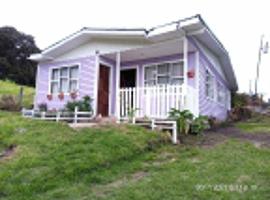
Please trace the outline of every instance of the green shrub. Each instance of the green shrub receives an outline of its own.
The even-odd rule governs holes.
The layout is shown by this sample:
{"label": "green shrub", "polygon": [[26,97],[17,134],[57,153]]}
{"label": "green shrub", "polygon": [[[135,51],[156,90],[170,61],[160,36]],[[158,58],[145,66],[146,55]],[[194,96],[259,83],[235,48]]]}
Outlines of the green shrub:
{"label": "green shrub", "polygon": [[45,103],[41,103],[38,105],[39,111],[43,111],[46,112],[47,110],[47,104]]}
{"label": "green shrub", "polygon": [[66,106],[65,104],[65,109],[71,112],[73,112],[75,109],[75,107],[78,107],[78,110],[81,111],[87,111],[92,112],[92,98],[88,96],[84,96],[82,100],[75,101],[71,101],[67,102]]}
{"label": "green shrub", "polygon": [[232,109],[229,114],[229,119],[232,121],[237,121],[246,120],[252,117],[252,112],[249,108],[243,107],[236,107]]}
{"label": "green shrub", "polygon": [[177,128],[179,133],[186,134],[190,133],[195,134],[199,134],[210,127],[209,125],[208,118],[209,117],[204,116],[200,116],[196,118],[194,118],[194,116],[189,110],[185,110],[181,111],[174,108],[173,107],[169,113],[169,118],[172,119],[176,120],[177,124]]}
{"label": "green shrub", "polygon": [[194,134],[200,134],[205,130],[210,128],[209,121],[208,122],[208,117],[206,116],[200,116],[196,118],[195,118],[192,123],[191,126],[191,133]]}
{"label": "green shrub", "polygon": [[19,103],[16,98],[12,95],[3,95],[2,97],[1,95],[0,102],[0,110],[13,111],[19,111],[21,109]]}
{"label": "green shrub", "polygon": [[181,111],[174,108],[173,107],[169,113],[169,118],[176,120],[177,124],[178,132],[182,133],[187,134],[189,133],[191,124],[193,120],[194,116],[189,110],[185,110]]}

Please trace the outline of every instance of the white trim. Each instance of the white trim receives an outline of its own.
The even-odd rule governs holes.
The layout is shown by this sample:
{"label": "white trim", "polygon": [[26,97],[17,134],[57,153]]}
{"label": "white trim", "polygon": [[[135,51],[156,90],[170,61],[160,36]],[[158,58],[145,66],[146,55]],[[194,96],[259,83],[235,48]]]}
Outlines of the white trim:
{"label": "white trim", "polygon": [[34,109],[37,109],[38,107],[38,101],[39,87],[39,82],[40,74],[39,76],[40,72],[40,66],[38,63],[37,68],[36,74],[35,78],[36,76],[35,83],[35,87],[36,85],[35,89],[34,102],[35,100],[34,105]]}
{"label": "white trim", "polygon": [[119,119],[120,119],[120,92],[119,93],[120,89],[120,76],[121,60],[121,54],[122,53],[118,52],[116,54],[116,74],[115,72],[116,76],[116,86],[115,90],[116,94],[115,105],[115,114],[118,120]]}
{"label": "white trim", "polygon": [[[80,79],[81,63],[75,62],[71,62],[71,63],[60,65],[55,65],[51,67],[49,67],[49,71],[48,76],[49,74],[48,81],[48,89],[47,94],[57,95],[59,93],[55,94],[52,94],[51,91],[51,83],[52,79],[51,81],[52,73],[53,69],[58,69],[60,70],[62,68],[66,68],[64,67],[70,68],[76,66],[78,66],[78,70],[77,87],[77,92],[79,92]],[[66,96],[67,95],[70,95],[70,92],[68,92],[63,94]]]}
{"label": "white trim", "polygon": [[100,63],[99,65],[100,59],[98,51],[96,51],[95,60],[96,61],[95,64],[96,73],[95,76],[96,81],[95,82],[94,89],[93,93],[94,91],[94,105],[93,103],[94,110],[93,108],[94,115],[97,115],[98,103],[98,89],[99,73],[99,69]]}
{"label": "white trim", "polygon": [[[112,114],[112,100],[113,84],[113,65],[101,59],[99,61],[100,65],[105,65],[103,66],[108,67],[110,68],[109,83],[109,97],[108,102],[109,100],[109,105],[108,109],[109,109],[108,115],[111,116]],[[99,77],[97,78],[98,80],[99,83]]]}
{"label": "white trim", "polygon": [[199,86],[200,82],[200,63],[199,59],[200,59],[199,51],[196,51],[195,54],[195,81],[196,95],[195,99],[196,103],[196,110],[195,108],[196,112],[195,115],[199,116],[200,112],[200,84]]}
{"label": "white trim", "polygon": [[[139,74],[139,65],[135,65],[131,66],[127,66],[123,67],[124,66],[120,67],[120,72],[123,71],[132,69],[136,69],[136,87],[139,87],[139,77],[140,79]],[[121,72],[120,75],[121,77]]]}
{"label": "white trim", "polygon": [[184,37],[183,40],[183,51],[184,67],[183,71],[184,77],[184,83],[183,85],[185,86],[184,90],[185,90],[184,94],[186,94],[187,90],[188,82],[187,71],[188,73],[188,41],[186,37]]}

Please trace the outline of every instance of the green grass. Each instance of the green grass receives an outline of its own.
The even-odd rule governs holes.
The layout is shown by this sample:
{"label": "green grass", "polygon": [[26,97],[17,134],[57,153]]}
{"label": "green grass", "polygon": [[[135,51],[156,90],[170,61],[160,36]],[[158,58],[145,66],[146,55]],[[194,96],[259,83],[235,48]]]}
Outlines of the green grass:
{"label": "green grass", "polygon": [[[139,127],[129,126],[110,126],[92,129],[84,129],[77,131],[71,129],[66,125],[61,123],[37,121],[24,119],[18,115],[0,111],[0,150],[12,144],[18,145],[14,153],[10,158],[0,161],[0,199],[11,200],[30,199],[72,199],[76,200],[89,199],[117,199],[121,200],[132,199],[231,199],[269,199],[270,189],[270,162],[269,158],[270,150],[266,148],[255,148],[251,143],[244,143],[237,140],[231,140],[211,148],[201,148],[191,145],[181,145],[175,146],[161,142],[166,140],[166,134],[152,132]],[[243,186],[248,187],[246,191],[230,191],[223,188],[230,185],[237,187]],[[143,174],[139,178],[134,175]]]}
{"label": "green grass", "polygon": [[240,122],[236,123],[236,127],[237,127],[242,130],[249,133],[270,133],[270,118],[265,116],[259,116],[261,115],[254,117],[246,121],[242,122]]}
{"label": "green grass", "polygon": [[[20,89],[21,86],[16,84],[16,83],[10,81],[6,81],[0,80],[0,96],[3,95],[13,95],[17,97],[19,95]],[[24,93],[23,106],[26,107],[30,107],[33,103],[34,96],[35,90],[34,88],[26,86],[22,86],[24,87]]]}

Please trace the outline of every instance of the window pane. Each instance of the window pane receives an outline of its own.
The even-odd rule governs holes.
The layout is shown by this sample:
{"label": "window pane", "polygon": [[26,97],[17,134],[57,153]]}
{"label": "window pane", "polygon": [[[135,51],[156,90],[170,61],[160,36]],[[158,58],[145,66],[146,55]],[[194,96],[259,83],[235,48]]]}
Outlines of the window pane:
{"label": "window pane", "polygon": [[158,68],[158,74],[168,74],[169,72],[169,64],[167,63],[159,65],[158,66],[157,70]]}
{"label": "window pane", "polygon": [[150,66],[152,67],[146,67],[145,70],[145,80],[148,80],[155,79],[156,73],[156,67],[154,66]]}
{"label": "window pane", "polygon": [[159,84],[168,84],[169,82],[169,77],[167,76],[163,76],[165,77],[158,77],[157,82]]}
{"label": "window pane", "polygon": [[183,78],[172,78],[171,81],[171,85],[179,85],[183,84]]}
{"label": "window pane", "polygon": [[70,78],[78,78],[78,66],[74,67],[71,67],[70,70]]}
{"label": "window pane", "polygon": [[52,82],[51,85],[51,93],[54,94],[58,93],[58,83],[56,82]]}
{"label": "window pane", "polygon": [[68,75],[68,68],[66,67],[62,68],[61,69],[61,74],[60,72],[61,76],[62,77],[67,77]]}
{"label": "window pane", "polygon": [[60,91],[63,92],[68,92],[68,79],[64,78],[61,78],[60,83]]}
{"label": "window pane", "polygon": [[152,86],[156,85],[156,81],[154,80],[150,80],[152,81],[145,81],[145,85],[148,86]]}
{"label": "window pane", "polygon": [[51,79],[54,80],[58,80],[59,76],[59,69],[53,69],[52,71],[52,75]]}
{"label": "window pane", "polygon": [[70,80],[70,92],[73,92],[77,90],[77,81],[76,80],[72,80],[71,82]]}
{"label": "window pane", "polygon": [[183,76],[183,62],[179,62],[177,63],[173,63],[172,66],[171,72],[172,76]]}

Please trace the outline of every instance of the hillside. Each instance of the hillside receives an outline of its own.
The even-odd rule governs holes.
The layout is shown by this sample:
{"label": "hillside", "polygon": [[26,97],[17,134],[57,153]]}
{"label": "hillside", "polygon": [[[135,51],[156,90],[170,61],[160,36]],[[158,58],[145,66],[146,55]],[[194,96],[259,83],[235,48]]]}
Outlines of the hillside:
{"label": "hillside", "polygon": [[184,144],[175,146],[167,142],[167,134],[154,132],[139,127],[122,125],[106,126],[89,129],[73,130],[63,123],[49,122],[21,118],[18,114],[4,112],[0,112],[0,151],[2,155],[0,159],[0,200],[17,200],[24,199],[31,200],[72,199],[76,200],[89,199],[117,199],[121,200],[132,199],[138,200],[143,199],[149,200],[164,199],[269,199],[270,189],[270,184],[269,180],[270,174],[269,148],[257,147],[251,143],[228,138],[224,135],[218,134],[209,134],[195,137],[191,136],[183,138]]}
{"label": "hillside", "polygon": [[[20,87],[22,86],[16,84],[15,83],[10,81],[6,81],[0,80],[0,96],[3,95],[11,95],[18,96],[20,91]],[[35,90],[34,88],[26,86],[23,86],[24,88],[24,96],[23,103],[24,107],[30,107],[33,103],[34,96]]]}

